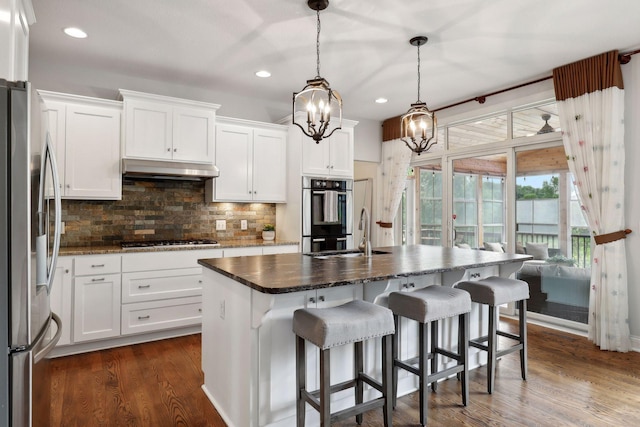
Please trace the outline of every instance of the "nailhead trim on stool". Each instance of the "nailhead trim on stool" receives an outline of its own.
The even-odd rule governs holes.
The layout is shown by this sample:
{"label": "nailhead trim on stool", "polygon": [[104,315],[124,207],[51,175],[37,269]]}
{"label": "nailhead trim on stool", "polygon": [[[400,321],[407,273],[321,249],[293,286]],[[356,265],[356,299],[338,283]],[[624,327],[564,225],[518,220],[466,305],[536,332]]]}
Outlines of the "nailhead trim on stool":
{"label": "nailhead trim on stool", "polygon": [[[393,315],[389,309],[364,301],[356,300],[336,307],[326,308],[311,308],[295,310],[293,318],[293,331],[296,337],[297,427],[303,427],[305,423],[306,402],[320,413],[320,426],[329,427],[333,422],[354,416],[359,425],[362,421],[362,413],[382,406],[385,427],[392,427],[391,411],[392,407],[391,373],[392,369],[392,338],[395,331]],[[330,385],[330,348],[354,343],[354,379],[335,385]],[[363,341],[382,336],[382,382],[378,381],[364,373],[364,360]],[[320,389],[312,392],[306,391],[306,367],[305,346],[306,340],[320,348]],[[355,406],[333,413],[330,409],[330,393],[355,387]],[[364,392],[364,382],[382,393],[382,397],[363,402]]]}
{"label": "nailhead trim on stool", "polygon": [[[438,380],[459,373],[461,377],[462,403],[466,407],[469,394],[468,379],[469,314],[471,310],[471,298],[467,292],[457,289],[444,286],[435,285],[409,292],[394,292],[388,295],[389,308],[393,311],[396,324],[396,332],[394,339],[393,400],[394,408],[397,397],[398,375],[397,369],[401,368],[418,376],[420,383],[420,422],[422,426],[426,426],[428,415],[427,388],[430,383],[435,392]],[[398,338],[400,334],[400,316],[419,322],[419,354],[418,359],[400,360],[398,352]],[[446,318],[458,316],[458,353],[454,353],[438,346],[438,321]],[[438,353],[457,361],[456,365],[438,372]],[[427,348],[429,323],[431,327],[431,352]],[[428,372],[427,363],[431,358],[431,373]],[[413,366],[417,361],[418,367]]]}
{"label": "nailhead trim on stool", "polygon": [[[460,282],[454,286],[469,292],[473,302],[488,305],[489,311],[489,318],[488,335],[471,340],[469,344],[474,347],[488,352],[487,363],[487,393],[493,393],[495,381],[496,362],[498,358],[516,351],[520,351],[521,373],[522,379],[526,381],[527,371],[527,340],[526,323],[527,301],[530,295],[528,282],[495,276],[491,276],[477,281],[466,281]],[[516,301],[519,311],[519,331],[518,335],[503,331],[497,330],[499,305]],[[498,335],[506,337],[517,341],[518,343],[502,350],[497,350]]]}

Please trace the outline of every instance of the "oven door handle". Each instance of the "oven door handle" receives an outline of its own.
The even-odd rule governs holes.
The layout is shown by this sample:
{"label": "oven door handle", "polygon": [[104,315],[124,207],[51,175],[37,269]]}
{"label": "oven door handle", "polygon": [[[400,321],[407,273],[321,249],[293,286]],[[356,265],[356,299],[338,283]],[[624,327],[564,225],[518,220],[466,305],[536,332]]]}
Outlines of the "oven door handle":
{"label": "oven door handle", "polygon": [[[322,195],[326,194],[326,190],[317,191],[315,190],[311,192],[314,194]],[[345,192],[335,192],[339,195],[347,195],[347,194],[346,190]]]}
{"label": "oven door handle", "polygon": [[324,242],[327,240],[324,238],[317,238],[312,239],[312,242]]}
{"label": "oven door handle", "polygon": [[336,241],[345,241],[348,239],[345,237],[341,238],[336,238]]}

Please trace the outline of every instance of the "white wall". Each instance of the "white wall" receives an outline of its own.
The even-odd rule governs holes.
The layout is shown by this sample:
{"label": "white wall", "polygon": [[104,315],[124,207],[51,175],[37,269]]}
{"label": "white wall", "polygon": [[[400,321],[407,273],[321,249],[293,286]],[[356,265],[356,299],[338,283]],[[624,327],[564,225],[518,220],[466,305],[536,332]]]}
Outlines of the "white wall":
{"label": "white wall", "polygon": [[622,66],[625,91],[625,199],[625,208],[626,226],[634,231],[626,239],[628,282],[630,331],[633,338],[633,348],[640,352],[640,313],[637,308],[640,304],[640,264],[637,259],[640,252],[640,206],[640,198],[637,191],[640,180],[640,169],[636,163],[640,163],[640,148],[639,144],[640,130],[640,85],[640,55],[634,55],[630,63]]}

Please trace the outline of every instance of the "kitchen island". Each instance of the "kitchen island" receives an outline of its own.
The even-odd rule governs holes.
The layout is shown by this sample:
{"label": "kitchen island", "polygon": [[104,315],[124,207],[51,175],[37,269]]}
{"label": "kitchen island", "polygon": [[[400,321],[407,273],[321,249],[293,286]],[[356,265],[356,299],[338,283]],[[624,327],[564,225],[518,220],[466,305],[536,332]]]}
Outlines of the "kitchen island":
{"label": "kitchen island", "polygon": [[[349,253],[320,256],[286,254],[198,260],[204,269],[202,332],[202,365],[204,373],[204,391],[229,426],[295,426],[295,342],[292,330],[292,315],[297,308],[334,306],[356,299],[382,304],[389,292],[407,290],[433,285],[451,286],[461,280],[473,280],[492,275],[507,277],[517,271],[530,256],[454,248],[415,245],[410,246],[379,248],[368,258]],[[352,346],[345,346],[332,350],[331,382],[339,382],[351,377]],[[403,358],[416,354],[416,325],[407,324],[400,339],[400,351]],[[365,365],[370,375],[378,377],[379,340],[365,345]],[[471,316],[471,337],[486,333],[486,309],[474,304]],[[317,357],[315,349],[308,348],[308,388],[317,387]],[[332,396],[332,411],[352,404],[352,391],[348,390]],[[454,345],[456,322],[443,321],[441,336],[445,345]],[[399,394],[405,394],[417,389],[414,376],[406,374],[399,379]],[[483,356],[474,351],[471,363],[477,365],[484,363]],[[308,424],[317,423],[317,412],[308,411]],[[369,388],[366,393],[377,393]]]}

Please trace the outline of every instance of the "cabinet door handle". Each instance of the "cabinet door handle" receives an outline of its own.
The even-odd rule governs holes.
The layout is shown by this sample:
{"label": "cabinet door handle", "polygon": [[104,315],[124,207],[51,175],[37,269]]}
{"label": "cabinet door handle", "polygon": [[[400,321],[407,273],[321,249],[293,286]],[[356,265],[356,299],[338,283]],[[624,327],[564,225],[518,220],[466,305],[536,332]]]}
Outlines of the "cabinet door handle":
{"label": "cabinet door handle", "polygon": [[91,268],[101,268],[105,267],[105,264],[95,264],[91,265]]}
{"label": "cabinet door handle", "polygon": [[310,297],[309,300],[310,303],[316,303],[316,301],[315,297]]}
{"label": "cabinet door handle", "polygon": [[105,278],[103,277],[101,278],[94,278],[90,280],[93,282],[98,282],[105,281]]}
{"label": "cabinet door handle", "polygon": [[320,302],[324,302],[325,301],[325,297],[323,296],[319,296],[319,300]]}
{"label": "cabinet door handle", "polygon": [[410,288],[415,288],[415,283],[409,283],[408,286]]}
{"label": "cabinet door handle", "polygon": [[138,320],[146,320],[150,319],[150,315],[145,315],[147,316],[138,316]]}
{"label": "cabinet door handle", "polygon": [[150,288],[150,285],[148,284],[146,285],[140,285],[139,284],[138,289],[145,289]]}

